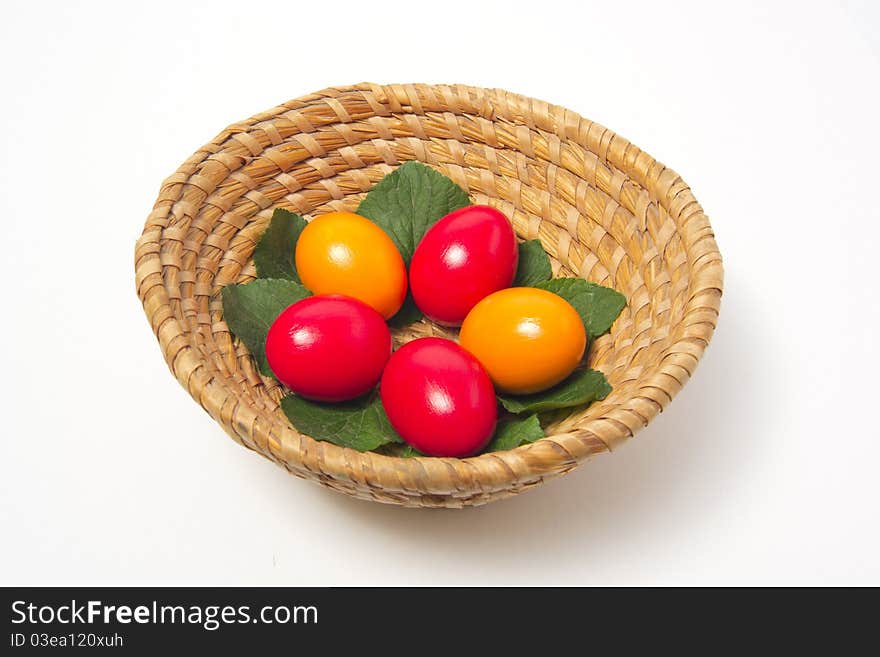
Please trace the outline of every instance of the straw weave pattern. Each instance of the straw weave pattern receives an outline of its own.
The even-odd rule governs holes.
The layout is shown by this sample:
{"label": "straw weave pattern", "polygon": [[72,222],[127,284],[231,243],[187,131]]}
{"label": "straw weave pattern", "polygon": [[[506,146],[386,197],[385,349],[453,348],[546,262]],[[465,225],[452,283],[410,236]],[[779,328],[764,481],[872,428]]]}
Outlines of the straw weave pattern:
{"label": "straw weave pattern", "polygon": [[[564,108],[508,92],[459,85],[363,84],[320,91],[291,101],[229,127],[187,159],[163,184],[135,250],[136,289],[169,367],[186,390],[237,441],[299,476],[359,498],[407,506],[452,507],[479,505],[527,490],[632,437],[668,404],[692,374],[715,329],[722,290],[722,261],[708,220],[686,183],[675,173],[615,133]],[[629,302],[609,333],[592,344],[589,365],[606,373],[614,393],[585,410],[556,417],[547,428],[547,437],[525,447],[466,459],[396,458],[346,449],[299,434],[278,408],[284,390],[274,381],[260,375],[245,348],[230,333],[222,317],[221,287],[254,279],[252,253],[276,206],[286,208],[311,218],[331,210],[354,210],[367,191],[402,162],[415,159],[434,167],[464,188],[475,202],[496,206],[510,218],[521,239],[540,239],[551,258],[555,276],[578,276],[620,290]],[[423,321],[393,334],[397,344],[424,335],[454,336],[454,332]]]}

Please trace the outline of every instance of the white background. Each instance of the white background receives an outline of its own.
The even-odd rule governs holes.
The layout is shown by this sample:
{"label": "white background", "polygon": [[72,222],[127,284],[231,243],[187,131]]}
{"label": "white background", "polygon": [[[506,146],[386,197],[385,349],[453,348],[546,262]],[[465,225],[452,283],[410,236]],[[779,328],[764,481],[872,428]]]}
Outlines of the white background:
{"label": "white background", "polygon": [[[304,2],[5,3],[0,28],[0,230],[3,260],[0,479],[0,584],[880,584],[878,381],[878,227],[880,12],[876,3],[602,3]],[[230,440],[173,379],[134,294],[133,249],[162,180],[225,125],[316,89],[366,80],[381,82],[457,82],[500,87],[564,105],[615,130],[683,174],[711,218],[725,262],[726,284],[718,331],[692,381],[661,417],[629,443],[526,495],[470,511],[405,510],[353,500],[294,478]]]}

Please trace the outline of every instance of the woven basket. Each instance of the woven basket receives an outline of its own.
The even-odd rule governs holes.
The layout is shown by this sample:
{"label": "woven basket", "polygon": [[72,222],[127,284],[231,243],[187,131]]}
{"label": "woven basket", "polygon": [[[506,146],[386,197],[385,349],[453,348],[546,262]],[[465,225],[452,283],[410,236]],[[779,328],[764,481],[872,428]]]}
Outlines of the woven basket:
{"label": "woven basket", "polygon": [[[685,182],[675,173],[618,135],[564,108],[500,90],[459,86],[361,84],[325,90],[291,101],[229,127],[195,153],[164,182],[135,251],[137,290],[166,360],[179,382],[235,440],[300,476],[356,497],[406,506],[453,507],[479,505],[527,490],[632,436],[665,407],[691,376],[715,328],[722,289],[722,263],[710,224]],[[311,217],[332,210],[353,210],[370,187],[401,163],[415,159],[433,166],[467,190],[474,202],[495,205],[511,219],[520,238],[539,238],[552,258],[555,275],[579,276],[620,290],[629,302],[610,333],[592,344],[589,363],[605,373],[614,390],[605,400],[550,424],[545,438],[525,447],[464,459],[391,457],[342,448],[298,433],[278,408],[283,391],[276,382],[260,375],[248,353],[230,333],[223,319],[219,291],[223,286],[255,277],[251,254],[275,207],[284,207]],[[450,331],[423,321],[395,334],[396,344],[425,335],[450,335]]]}

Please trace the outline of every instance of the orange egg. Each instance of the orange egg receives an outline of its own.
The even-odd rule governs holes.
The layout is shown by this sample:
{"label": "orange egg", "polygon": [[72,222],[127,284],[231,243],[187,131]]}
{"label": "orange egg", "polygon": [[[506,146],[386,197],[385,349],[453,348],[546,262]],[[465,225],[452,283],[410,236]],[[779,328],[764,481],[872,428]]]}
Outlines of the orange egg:
{"label": "orange egg", "polygon": [[296,268],[304,286],[315,294],[343,294],[362,301],[376,310],[387,320],[401,308],[407,292],[407,278],[405,264],[394,243],[380,227],[366,218],[350,212],[332,212],[313,219],[300,234],[295,251]]}
{"label": "orange egg", "polygon": [[570,374],[579,363],[586,349],[587,339],[583,322],[575,309],[561,297],[548,291],[535,288],[508,288],[494,293],[484,298],[469,312],[461,327],[460,344],[480,361],[499,390],[514,394],[526,394],[542,391],[560,382]]}

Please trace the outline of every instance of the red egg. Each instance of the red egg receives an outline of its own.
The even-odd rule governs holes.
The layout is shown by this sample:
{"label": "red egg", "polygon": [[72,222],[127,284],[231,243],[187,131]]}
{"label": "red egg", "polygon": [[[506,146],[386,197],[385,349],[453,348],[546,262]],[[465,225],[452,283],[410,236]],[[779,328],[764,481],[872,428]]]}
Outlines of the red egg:
{"label": "red egg", "polygon": [[399,434],[418,451],[431,456],[464,457],[478,453],[489,441],[493,435],[497,418],[497,404],[492,382],[480,363],[470,354],[453,341],[440,338],[421,338],[408,343],[395,352],[386,365],[380,386],[382,403],[392,425]]}
{"label": "red egg", "polygon": [[391,354],[392,344],[389,330],[383,318],[376,310],[356,299],[340,295],[317,295],[296,302],[282,312],[269,329],[266,341],[266,355],[270,367],[280,382],[301,396],[318,401],[343,401],[363,395],[376,385]]}
{"label": "red egg", "polygon": [[415,303],[426,316],[439,323],[447,325],[460,325],[471,308],[487,295],[511,285],[516,272],[518,261],[518,248],[514,232],[509,221],[500,211],[488,206],[473,205],[465,207],[448,214],[428,230],[416,248],[410,267],[410,287]]}

